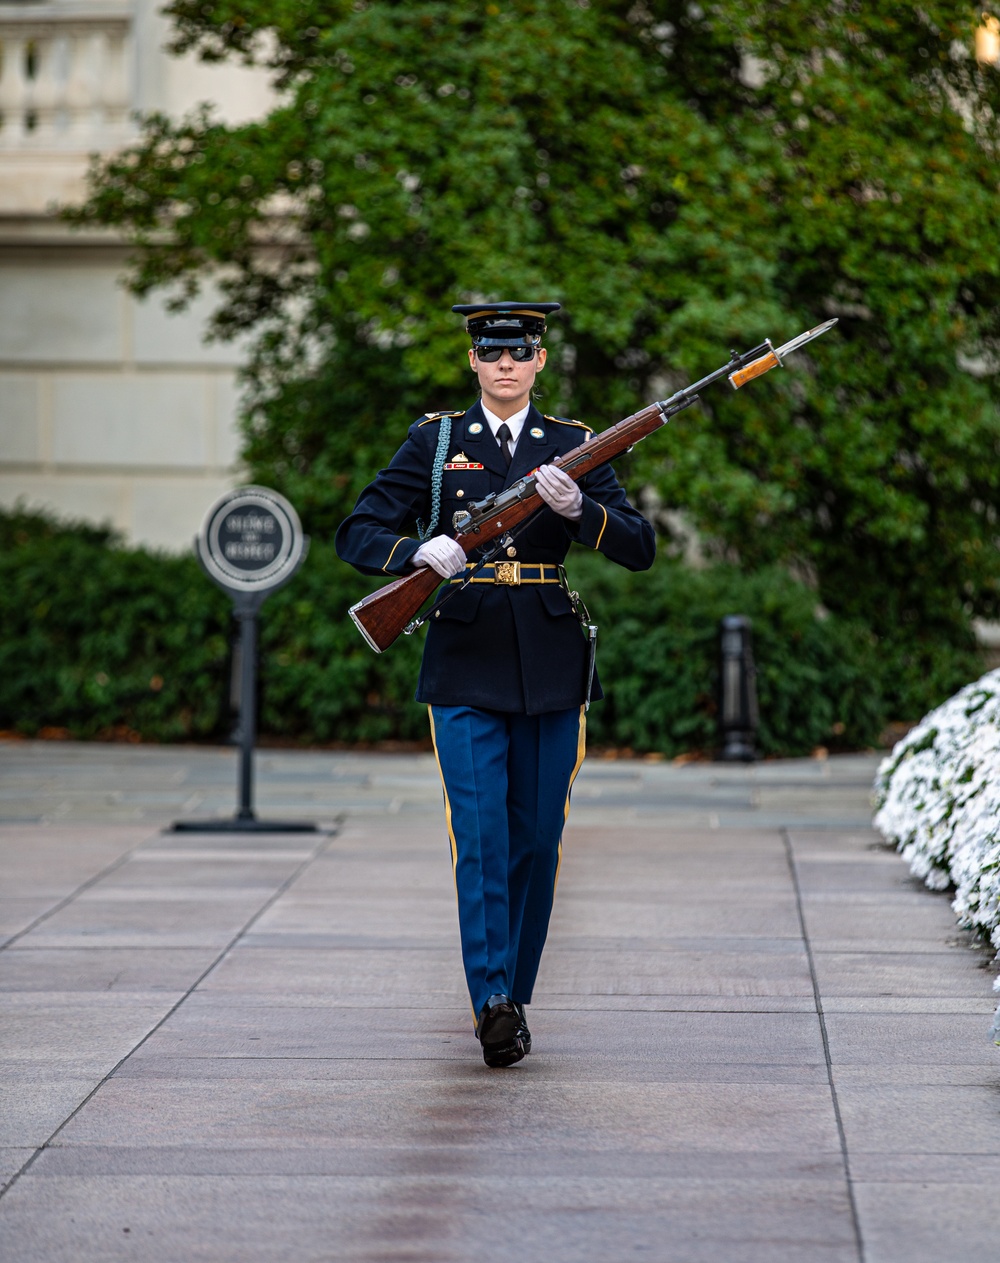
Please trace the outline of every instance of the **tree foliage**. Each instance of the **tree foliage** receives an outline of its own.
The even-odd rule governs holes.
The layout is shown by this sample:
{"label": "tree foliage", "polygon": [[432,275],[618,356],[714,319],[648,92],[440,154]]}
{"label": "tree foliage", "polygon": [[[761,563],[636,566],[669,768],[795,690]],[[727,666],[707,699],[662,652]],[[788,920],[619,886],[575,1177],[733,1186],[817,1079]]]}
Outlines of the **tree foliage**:
{"label": "tree foliage", "polygon": [[559,299],[566,307],[551,323],[543,406],[604,426],[768,336],[777,343],[832,314],[840,326],[774,375],[733,397],[719,389],[630,457],[629,483],[655,486],[667,507],[682,510],[710,550],[749,569],[783,563],[812,578],[826,607],[866,622],[889,643],[910,645],[904,669],[918,680],[941,644],[968,645],[970,616],[997,614],[998,362],[1000,257],[994,247],[998,79],[971,58],[976,9],[951,3],[866,0],[682,3],[677,0],[524,0],[456,5],[415,0],[175,0],[176,49],[270,65],[277,93],[274,109],[259,122],[227,127],[205,110],[181,121],[148,117],[139,143],[94,167],[83,220],[119,225],[136,245],[130,283],[138,293],[168,285],[182,303],[211,273],[223,293],[213,328],[219,337],[252,331],[245,450],[253,474],[290,494],[314,532],[329,531],[422,410],[466,405],[472,392],[452,302],[504,297]]}

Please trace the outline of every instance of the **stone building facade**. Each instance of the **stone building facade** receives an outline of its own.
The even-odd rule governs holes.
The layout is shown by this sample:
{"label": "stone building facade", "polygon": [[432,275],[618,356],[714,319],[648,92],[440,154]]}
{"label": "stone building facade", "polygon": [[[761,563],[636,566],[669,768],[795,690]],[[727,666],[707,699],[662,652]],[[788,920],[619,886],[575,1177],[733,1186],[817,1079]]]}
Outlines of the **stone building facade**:
{"label": "stone building facade", "polygon": [[188,547],[210,502],[239,479],[236,419],[239,346],[206,346],[201,339],[209,300],[181,316],[167,313],[160,298],[137,302],[120,285],[127,249],[111,233],[71,230],[55,216],[55,207],[81,200],[88,154],[112,152],[134,135],[133,112],[160,109],[176,117],[208,100],[231,122],[261,115],[269,105],[267,80],[260,72],[169,57],[163,49],[169,32],[156,0],[10,0],[0,5],[0,505],[44,507],[63,517],[112,522],[132,542],[175,550]]}

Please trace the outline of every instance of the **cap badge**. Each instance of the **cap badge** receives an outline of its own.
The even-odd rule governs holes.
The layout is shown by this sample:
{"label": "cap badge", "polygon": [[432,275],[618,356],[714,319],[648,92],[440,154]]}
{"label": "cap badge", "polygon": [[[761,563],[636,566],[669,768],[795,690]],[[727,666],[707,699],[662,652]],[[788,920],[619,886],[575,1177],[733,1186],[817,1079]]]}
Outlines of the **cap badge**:
{"label": "cap badge", "polygon": [[483,429],[483,425],[478,422],[474,422],[468,428],[468,432],[471,434],[477,434],[481,433]]}
{"label": "cap badge", "polygon": [[539,427],[533,427],[529,432],[531,437],[536,438],[540,438],[544,437],[544,431]]}

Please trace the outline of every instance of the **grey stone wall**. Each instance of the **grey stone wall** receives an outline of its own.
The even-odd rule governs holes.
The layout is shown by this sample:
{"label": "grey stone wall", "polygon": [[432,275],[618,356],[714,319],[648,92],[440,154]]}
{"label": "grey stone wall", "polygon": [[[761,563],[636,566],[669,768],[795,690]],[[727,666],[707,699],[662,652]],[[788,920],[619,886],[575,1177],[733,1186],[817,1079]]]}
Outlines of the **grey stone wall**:
{"label": "grey stone wall", "polygon": [[204,346],[202,334],[211,296],[183,315],[168,314],[159,298],[139,303],[119,283],[127,252],[111,235],[70,233],[55,217],[55,207],[81,198],[88,152],[112,152],[132,135],[131,111],[158,108],[179,115],[208,99],[230,120],[264,112],[270,100],[265,76],[237,67],[211,67],[167,57],[162,48],[167,29],[154,0],[52,0],[48,3],[0,4],[0,104],[4,113],[0,130],[0,503],[46,507],[64,516],[111,522],[135,542],[176,550],[188,547],[210,502],[239,479],[236,419],[239,346]]}

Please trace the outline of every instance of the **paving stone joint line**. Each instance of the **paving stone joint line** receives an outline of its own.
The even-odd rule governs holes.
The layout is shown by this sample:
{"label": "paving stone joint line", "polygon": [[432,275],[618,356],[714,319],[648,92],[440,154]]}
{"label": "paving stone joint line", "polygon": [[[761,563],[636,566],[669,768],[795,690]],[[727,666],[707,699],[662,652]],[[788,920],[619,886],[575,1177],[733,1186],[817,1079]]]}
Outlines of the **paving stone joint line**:
{"label": "paving stone joint line", "polygon": [[277,840],[188,853],[152,831],[181,814],[232,815],[233,754],[205,749],[0,746],[0,800],[6,813],[48,818],[0,829],[12,897],[0,906],[17,945],[3,953],[8,1074],[0,1178],[19,1182],[0,1210],[0,1256],[28,1263],[171,1263],[196,1257],[208,1263],[424,1258],[456,1263],[499,1203],[515,1210],[518,1238],[548,1263],[596,1263],[640,1256],[670,1263],[925,1263],[995,1254],[995,1190],[1000,1171],[997,1052],[982,1039],[992,996],[944,897],[909,878],[902,858],[875,841],[868,800],[875,755],[727,768],[588,762],[575,795],[555,928],[538,993],[536,1051],[506,1078],[488,1078],[468,1029],[437,773],[432,757],[262,751],[257,768],[266,813],[351,820],[334,844],[296,852]]}
{"label": "paving stone joint line", "polygon": [[68,906],[81,895],[121,867],[131,859],[137,850],[147,842],[149,838],[142,838],[131,848],[90,878],[84,881],[68,895],[51,907],[47,909],[27,925],[0,945],[0,951],[7,950],[40,925]]}
{"label": "paving stone joint line", "polygon": [[859,1263],[865,1263],[865,1249],[850,1162],[846,1133],[837,1092],[827,1029],[822,999],[812,946],[806,921],[797,866],[789,829],[782,826],[781,834],[795,896],[796,906],[812,984],[816,1014],[820,1028],[831,1098],[840,1144],[846,1185]]}
{"label": "paving stone joint line", "polygon": [[[330,826],[326,828],[314,849],[250,917],[181,996],[146,1033],[99,1081],[61,1122],[44,1142],[0,1189],[0,1201],[11,1191],[23,1175],[27,1173],[40,1155],[48,1149],[66,1127],[117,1072],[188,1000],[201,984],[268,910],[312,864],[316,862],[330,846],[344,823],[344,815],[338,815]],[[77,893],[92,885],[107,873],[112,872],[127,860],[134,850],[148,842],[148,837],[88,882],[82,884]],[[75,898],[75,894],[58,906],[65,906]]]}

